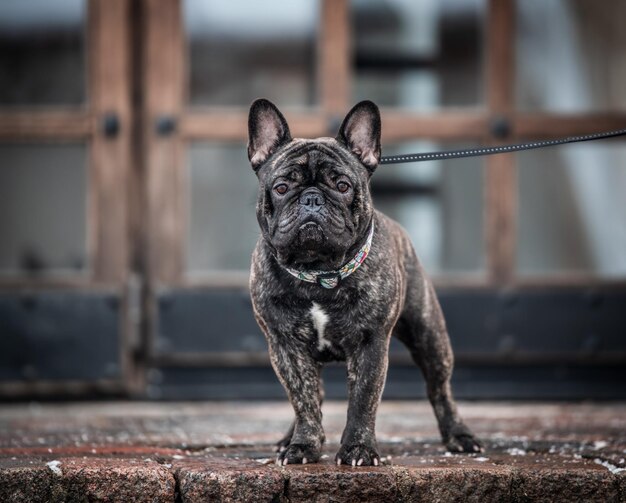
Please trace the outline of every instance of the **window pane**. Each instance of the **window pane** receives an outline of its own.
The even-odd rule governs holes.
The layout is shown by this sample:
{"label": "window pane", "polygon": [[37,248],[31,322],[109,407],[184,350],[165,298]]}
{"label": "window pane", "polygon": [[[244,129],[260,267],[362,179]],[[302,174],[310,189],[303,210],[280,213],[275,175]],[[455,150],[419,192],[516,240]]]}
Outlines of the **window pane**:
{"label": "window pane", "polygon": [[286,2],[275,0],[260,2],[253,0],[226,2],[215,0],[184,0],[184,15],[189,51],[189,99],[192,105],[247,106],[257,97],[266,97],[283,105],[309,106],[315,102],[316,33],[319,14],[317,1],[299,0]]}
{"label": "window pane", "polygon": [[84,22],[86,11],[86,4],[84,0],[29,0],[25,1],[0,1],[0,105],[61,105],[82,103],[85,99],[85,45]]}
{"label": "window pane", "polygon": [[600,144],[570,145],[556,148],[536,150],[518,154],[519,206],[519,228],[517,248],[518,269],[521,274],[532,274],[574,272],[592,273],[601,276],[626,276],[626,200],[623,196],[626,192],[626,147],[616,142],[607,142]]}
{"label": "window pane", "polygon": [[562,112],[577,112],[593,110],[626,110],[626,89],[624,85],[626,42],[626,32],[623,27],[626,16],[626,2],[599,2],[595,0],[522,0],[514,3],[517,7],[517,77],[516,84],[518,105],[525,110],[546,110]]}
{"label": "window pane", "polygon": [[189,182],[189,226],[187,236],[187,270],[191,272],[235,270],[249,270],[252,251],[260,233],[256,219],[255,209],[258,183],[247,158],[246,146],[242,144],[204,143],[193,143],[188,150]]}
{"label": "window pane", "polygon": [[355,73],[353,100],[370,99],[381,105],[419,111],[430,110],[448,106],[476,106],[482,103],[482,58],[482,46],[485,11],[484,0],[427,0],[417,2],[413,0],[351,0],[351,6]]}
{"label": "window pane", "polygon": [[[379,166],[372,179],[372,190],[376,207],[403,225],[408,232],[419,257],[428,272],[442,274],[461,272],[478,272],[483,270],[483,177],[481,160],[476,157],[462,160],[432,161],[428,162]],[[440,145],[424,142],[414,142],[388,146],[384,150],[384,156],[438,150],[450,150],[462,147],[458,145]]]}
{"label": "window pane", "polygon": [[30,276],[53,273],[69,273],[86,270],[86,160],[87,148],[83,145],[0,144],[0,274],[21,274]]}

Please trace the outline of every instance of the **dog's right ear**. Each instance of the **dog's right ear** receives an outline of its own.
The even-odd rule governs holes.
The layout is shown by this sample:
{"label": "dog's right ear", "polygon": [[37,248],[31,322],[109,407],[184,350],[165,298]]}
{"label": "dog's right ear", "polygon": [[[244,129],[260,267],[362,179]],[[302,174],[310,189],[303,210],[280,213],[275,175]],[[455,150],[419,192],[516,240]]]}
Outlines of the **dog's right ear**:
{"label": "dog's right ear", "polygon": [[248,149],[248,157],[252,166],[255,171],[283,144],[291,140],[291,137],[288,125],[284,117],[275,105],[266,99],[257,99],[252,103],[249,114],[248,125],[249,138]]}

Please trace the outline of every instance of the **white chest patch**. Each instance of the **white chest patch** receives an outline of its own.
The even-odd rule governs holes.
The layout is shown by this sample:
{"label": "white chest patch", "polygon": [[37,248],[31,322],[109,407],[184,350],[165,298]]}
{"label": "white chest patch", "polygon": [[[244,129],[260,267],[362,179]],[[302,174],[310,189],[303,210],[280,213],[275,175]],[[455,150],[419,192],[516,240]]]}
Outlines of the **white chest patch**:
{"label": "white chest patch", "polygon": [[313,324],[317,332],[318,338],[318,350],[322,351],[326,348],[330,348],[332,344],[329,340],[324,337],[325,329],[327,324],[329,320],[329,317],[317,303],[313,303],[310,312],[312,318]]}

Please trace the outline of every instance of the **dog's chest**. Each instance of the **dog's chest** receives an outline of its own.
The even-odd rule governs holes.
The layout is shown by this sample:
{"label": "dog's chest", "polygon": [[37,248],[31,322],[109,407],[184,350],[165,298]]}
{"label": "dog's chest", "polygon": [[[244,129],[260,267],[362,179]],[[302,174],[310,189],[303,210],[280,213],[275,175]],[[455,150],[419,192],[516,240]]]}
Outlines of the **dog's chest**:
{"label": "dog's chest", "polygon": [[316,350],[321,353],[327,351],[331,351],[333,348],[333,343],[329,337],[330,330],[326,331],[329,327],[330,318],[329,313],[325,310],[317,303],[313,302],[309,314],[313,330],[312,329],[313,344]]}
{"label": "dog's chest", "polygon": [[309,335],[309,339],[314,356],[322,360],[331,359],[342,359],[343,355],[343,349],[341,348],[334,332],[337,320],[332,320],[336,315],[325,309],[316,302],[313,302],[308,313],[311,329]]}

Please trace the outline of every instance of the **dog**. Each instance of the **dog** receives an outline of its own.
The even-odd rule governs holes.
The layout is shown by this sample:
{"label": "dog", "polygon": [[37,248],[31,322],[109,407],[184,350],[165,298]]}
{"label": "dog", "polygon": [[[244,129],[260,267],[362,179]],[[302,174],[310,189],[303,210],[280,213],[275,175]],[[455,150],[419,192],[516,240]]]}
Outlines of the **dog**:
{"label": "dog", "polygon": [[390,337],[395,336],[405,344],[425,377],[428,397],[435,413],[442,438],[448,450],[456,452],[482,452],[482,446],[458,414],[450,386],[453,358],[444,318],[433,287],[422,268],[404,228],[373,208],[369,182],[381,158],[381,121],[378,107],[370,101],[359,102],[345,117],[336,138],[292,139],[287,121],[275,105],[261,98],[251,105],[248,123],[249,134],[248,157],[259,182],[256,214],[261,234],[252,256],[250,288],[255,317],[267,340],[271,363],[288,396],[295,413],[295,421],[278,446],[277,465],[304,464],[319,461],[324,440],[321,406],[323,394],[320,372],[324,362],[346,361],[349,393],[347,421],[335,460],[338,465],[379,466],[380,458],[375,435],[376,415],[386,377]]}

